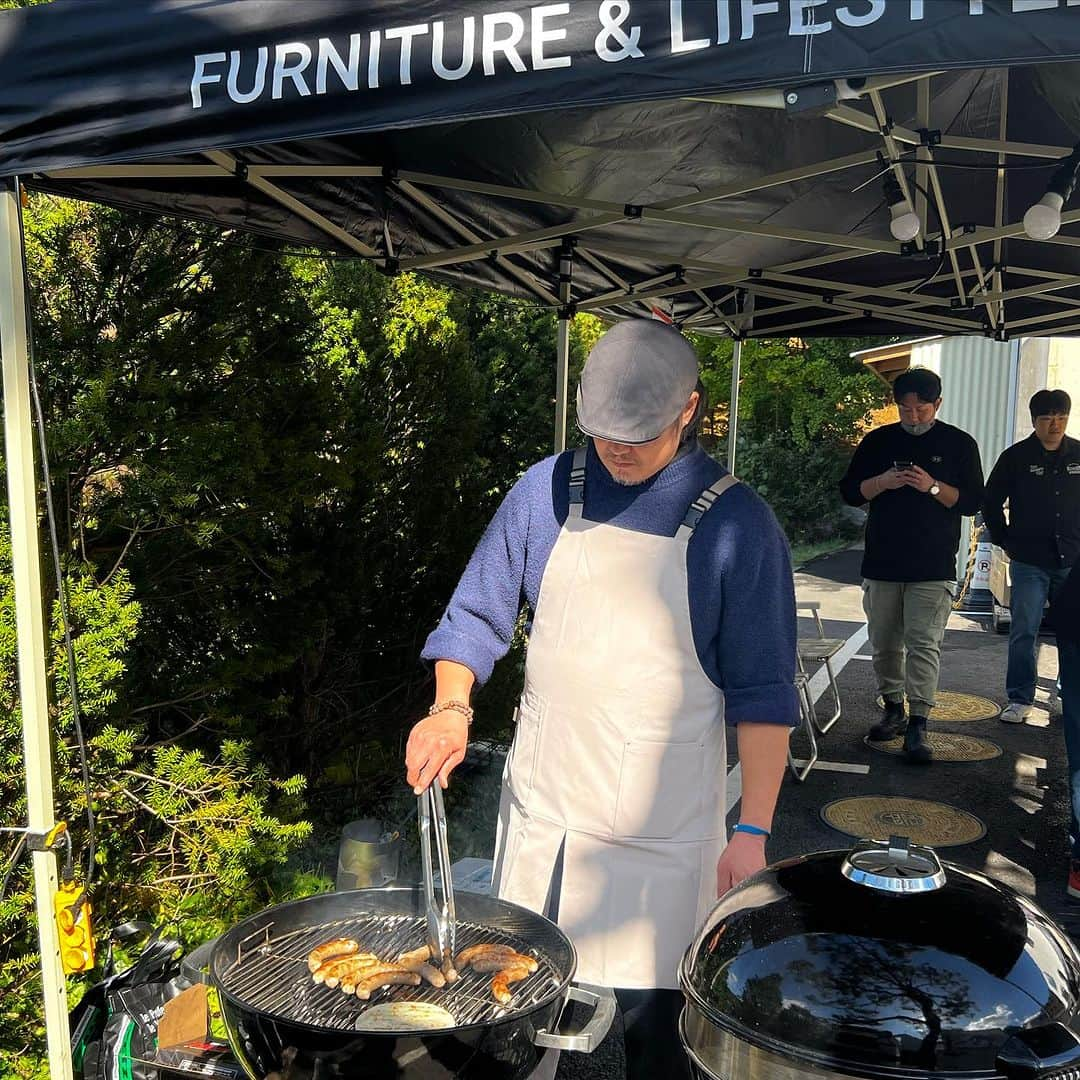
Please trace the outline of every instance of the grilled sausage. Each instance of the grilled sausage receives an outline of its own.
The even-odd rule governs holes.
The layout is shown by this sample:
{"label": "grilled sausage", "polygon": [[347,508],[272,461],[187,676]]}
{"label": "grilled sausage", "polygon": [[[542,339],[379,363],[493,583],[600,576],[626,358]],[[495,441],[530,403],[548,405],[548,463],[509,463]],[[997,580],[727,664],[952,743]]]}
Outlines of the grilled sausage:
{"label": "grilled sausage", "polygon": [[447,979],[439,969],[433,965],[426,962],[431,957],[431,948],[426,945],[413,950],[400,954],[396,963],[406,970],[419,974],[427,982],[438,989],[446,985]]}
{"label": "grilled sausage", "polygon": [[441,988],[445,986],[447,982],[446,978],[438,968],[431,964],[424,962],[411,962],[413,963],[400,965],[407,970],[415,973],[419,975],[428,983],[437,988]]}
{"label": "grilled sausage", "polygon": [[404,966],[413,963],[421,963],[431,958],[431,949],[427,944],[413,950],[401,953],[396,962]]}
{"label": "grilled sausage", "polygon": [[375,963],[357,967],[353,972],[341,978],[340,983],[341,990],[347,994],[353,994],[360,982],[368,978],[385,973],[390,974],[404,971],[399,965],[386,961],[378,961]]}
{"label": "grilled sausage", "polygon": [[[397,969],[380,971],[375,974],[364,977],[356,984],[354,992],[359,999],[367,1000],[373,992],[384,986],[391,985],[419,985],[421,980],[418,974]],[[343,983],[342,989],[349,992]]]}
{"label": "grilled sausage", "polygon": [[357,953],[360,947],[355,939],[337,938],[319,945],[308,954],[308,963],[309,971],[314,972],[323,964],[331,959]]}
{"label": "grilled sausage", "polygon": [[510,945],[489,942],[470,946],[460,951],[455,958],[455,966],[460,970],[480,959],[493,959],[497,957],[511,957],[517,955],[516,950]]}
{"label": "grilled sausage", "polygon": [[441,972],[447,984],[451,984],[457,981],[459,977],[459,973],[448,955],[444,960],[441,970]]}
{"label": "grilled sausage", "polygon": [[495,975],[491,982],[491,990],[494,997],[500,1004],[507,1005],[512,1001],[513,994],[509,988],[510,984],[520,981],[528,977],[530,973],[526,965],[515,965],[506,968]]}
{"label": "grilled sausage", "polygon": [[312,978],[315,983],[323,983],[332,988],[336,987],[343,978],[353,973],[358,974],[366,969],[382,963],[372,954],[355,954],[350,956],[331,959],[314,972]]}
{"label": "grilled sausage", "polygon": [[531,974],[538,970],[539,966],[536,960],[529,956],[515,952],[504,956],[483,957],[476,959],[472,962],[472,969],[479,973],[489,973],[498,972],[510,967],[523,967]]}

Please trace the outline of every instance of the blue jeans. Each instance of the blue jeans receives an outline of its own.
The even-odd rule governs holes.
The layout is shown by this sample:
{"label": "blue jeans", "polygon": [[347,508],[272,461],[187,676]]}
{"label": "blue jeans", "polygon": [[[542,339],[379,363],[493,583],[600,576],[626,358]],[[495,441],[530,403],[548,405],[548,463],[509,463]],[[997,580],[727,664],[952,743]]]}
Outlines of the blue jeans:
{"label": "blue jeans", "polygon": [[1072,640],[1068,641],[1058,638],[1059,677],[1061,690],[1062,713],[1067,755],[1071,801],[1071,823],[1072,857],[1080,860],[1080,641]]}
{"label": "blue jeans", "polygon": [[1006,681],[1006,692],[1009,702],[1030,705],[1034,702],[1037,673],[1036,649],[1038,634],[1048,596],[1062,585],[1070,572],[1070,568],[1049,570],[1013,560],[1011,567],[1010,627]]}

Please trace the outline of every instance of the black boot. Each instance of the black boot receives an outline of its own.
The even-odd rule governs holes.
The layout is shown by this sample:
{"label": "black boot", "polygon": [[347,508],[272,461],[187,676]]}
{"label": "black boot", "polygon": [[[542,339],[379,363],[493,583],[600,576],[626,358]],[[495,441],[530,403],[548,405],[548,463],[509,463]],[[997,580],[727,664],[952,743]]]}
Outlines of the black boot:
{"label": "black boot", "polygon": [[884,717],[869,730],[868,737],[872,742],[887,742],[904,733],[908,723],[903,702],[896,702],[886,701],[884,705]]}
{"label": "black boot", "polygon": [[933,753],[927,738],[927,717],[911,715],[904,740],[904,755],[909,763],[918,764],[928,764],[932,761]]}

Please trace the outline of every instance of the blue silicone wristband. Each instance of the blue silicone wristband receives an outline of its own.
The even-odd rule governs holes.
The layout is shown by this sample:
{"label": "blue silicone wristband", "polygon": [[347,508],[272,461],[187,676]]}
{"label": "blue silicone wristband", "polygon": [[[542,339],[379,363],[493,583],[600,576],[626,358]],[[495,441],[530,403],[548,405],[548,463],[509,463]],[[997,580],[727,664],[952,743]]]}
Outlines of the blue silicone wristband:
{"label": "blue silicone wristband", "polygon": [[765,838],[769,838],[772,834],[767,830],[753,825],[740,822],[733,827],[732,833],[741,832]]}

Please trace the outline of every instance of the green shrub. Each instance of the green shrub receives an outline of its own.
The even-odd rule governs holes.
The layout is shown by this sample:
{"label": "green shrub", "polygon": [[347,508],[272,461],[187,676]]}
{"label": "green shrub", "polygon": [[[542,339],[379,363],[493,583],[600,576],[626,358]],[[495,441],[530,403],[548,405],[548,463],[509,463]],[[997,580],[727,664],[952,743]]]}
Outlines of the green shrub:
{"label": "green shrub", "polygon": [[759,493],[771,506],[791,543],[811,543],[837,536],[854,535],[858,528],[851,523],[839,494],[838,482],[846,468],[851,452],[850,447],[822,441],[813,441],[803,446],[796,445],[788,436],[772,433],[755,439],[739,437],[736,462],[738,475]]}
{"label": "green shrub", "polygon": [[[69,569],[67,583],[83,730],[86,734],[97,842],[91,897],[100,944],[109,927],[131,918],[171,924],[190,945],[221,931],[230,922],[289,891],[290,883],[272,872],[310,832],[310,824],[298,818],[303,777],[273,781],[242,741],[224,739],[214,755],[176,745],[150,745],[141,726],[129,719],[122,727],[109,722],[130,645],[137,635],[141,613],[126,572],[119,570],[105,583],[97,583],[84,565]],[[0,907],[0,1076],[46,1077],[39,958],[31,867],[26,857],[14,868]],[[27,820],[21,713],[16,672],[16,632],[11,543],[4,509],[0,518],[0,801],[5,825]],[[48,647],[56,816],[69,822],[78,855],[87,852],[86,799],[79,765],[59,605],[54,603]],[[73,1004],[95,975],[68,979],[69,998]]]}

